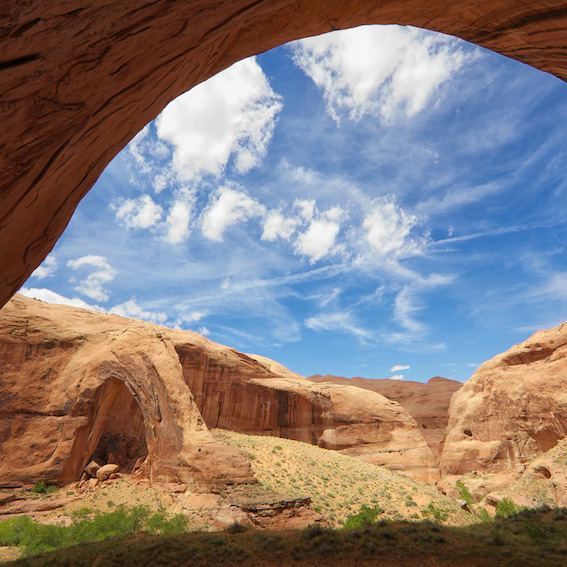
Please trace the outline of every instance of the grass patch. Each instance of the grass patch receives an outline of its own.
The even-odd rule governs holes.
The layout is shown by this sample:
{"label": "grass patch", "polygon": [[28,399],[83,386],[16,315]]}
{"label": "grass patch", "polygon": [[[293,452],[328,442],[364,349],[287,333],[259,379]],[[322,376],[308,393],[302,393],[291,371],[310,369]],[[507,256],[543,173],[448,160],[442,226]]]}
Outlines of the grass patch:
{"label": "grass patch", "polygon": [[62,526],[41,524],[35,522],[27,516],[20,516],[6,520],[0,523],[0,546],[12,546],[22,548],[24,555],[34,555],[87,542],[99,541],[118,536],[132,535],[144,532],[154,534],[174,534],[184,532],[187,528],[187,519],[181,514],[169,516],[162,512],[151,514],[149,509],[143,506],[134,507],[130,509],[121,506],[112,512],[100,513],[85,509],[76,512],[73,516],[73,521],[71,525],[66,527]]}

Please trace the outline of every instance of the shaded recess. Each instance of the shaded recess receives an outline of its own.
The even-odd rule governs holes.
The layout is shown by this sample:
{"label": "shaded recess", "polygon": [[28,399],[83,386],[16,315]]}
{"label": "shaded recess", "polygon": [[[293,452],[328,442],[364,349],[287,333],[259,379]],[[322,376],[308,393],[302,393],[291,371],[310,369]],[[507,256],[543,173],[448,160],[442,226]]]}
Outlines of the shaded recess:
{"label": "shaded recess", "polygon": [[61,477],[61,482],[71,482],[79,479],[85,467],[92,459],[100,465],[111,463],[118,464],[121,471],[129,473],[148,456],[144,418],[139,404],[124,382],[115,378],[107,379],[98,389],[94,397],[88,423],[77,429],[73,446]]}

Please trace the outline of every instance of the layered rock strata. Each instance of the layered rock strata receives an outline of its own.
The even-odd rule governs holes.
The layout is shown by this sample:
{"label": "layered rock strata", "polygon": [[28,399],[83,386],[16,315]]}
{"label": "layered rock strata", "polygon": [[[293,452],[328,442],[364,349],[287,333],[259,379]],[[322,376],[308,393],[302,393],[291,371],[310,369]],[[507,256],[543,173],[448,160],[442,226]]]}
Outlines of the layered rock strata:
{"label": "layered rock strata", "polygon": [[413,418],[398,404],[374,393],[347,386],[313,384],[271,360],[238,352],[191,332],[171,330],[156,325],[65,306],[56,306],[17,296],[0,313],[0,484],[29,483],[40,479],[59,484],[78,479],[92,459],[100,465],[110,462],[156,480],[190,483],[243,482],[252,479],[248,462],[238,450],[214,442],[206,426],[296,439],[333,449],[408,473],[423,480],[434,480],[437,476],[434,459]]}
{"label": "layered rock strata", "polygon": [[297,38],[364,24],[407,24],[455,35],[562,77],[567,77],[567,8],[557,0],[469,0],[465,4],[447,0],[424,1],[410,0],[276,0],[268,2],[240,0],[225,1],[137,0],[54,0],[50,2],[6,0],[0,4],[0,125],[0,202],[0,307],[16,292],[53,247],[78,204],[113,157],[175,97],[237,61]]}
{"label": "layered rock strata", "polygon": [[269,360],[255,355],[246,355],[230,349],[222,350],[204,349],[185,340],[182,333],[171,331],[170,336],[179,355],[185,379],[207,425],[249,434],[277,436],[305,442],[331,449],[409,474],[421,480],[432,481],[438,476],[434,457],[414,419],[398,404],[377,393],[365,391],[359,388],[334,384],[315,384]]}
{"label": "layered rock strata", "polygon": [[498,472],[512,470],[552,448],[567,435],[567,322],[555,328],[537,332],[526,341],[495,357],[482,365],[462,388],[454,394],[450,404],[448,428],[443,445],[440,466],[443,474],[463,474],[471,471]]}
{"label": "layered rock strata", "polygon": [[64,306],[54,306],[19,296],[6,305],[0,314],[0,485],[14,485],[42,480],[51,484],[63,484],[80,478],[85,467],[94,457],[104,461],[111,453],[130,473],[135,462],[139,474],[160,481],[175,481],[204,485],[254,481],[247,457],[237,449],[222,445],[212,438],[186,385],[173,343],[158,327],[136,321]]}
{"label": "layered rock strata", "polygon": [[433,377],[426,383],[405,380],[373,379],[368,379],[360,377],[346,378],[327,374],[327,375],[314,375],[307,378],[312,381],[318,383],[326,382],[354,386],[379,393],[391,400],[398,402],[415,420],[420,428],[422,436],[431,449],[436,459],[439,457],[439,450],[448,422],[448,415],[449,405],[452,395],[462,386],[461,382],[440,377]]}

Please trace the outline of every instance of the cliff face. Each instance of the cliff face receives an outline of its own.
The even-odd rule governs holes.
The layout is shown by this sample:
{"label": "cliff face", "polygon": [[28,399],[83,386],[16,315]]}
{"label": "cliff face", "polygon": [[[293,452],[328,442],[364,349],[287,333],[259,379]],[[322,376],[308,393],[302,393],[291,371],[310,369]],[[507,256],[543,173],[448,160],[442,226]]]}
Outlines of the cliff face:
{"label": "cliff face", "polygon": [[437,459],[439,455],[439,450],[448,422],[449,403],[453,394],[463,385],[459,382],[440,377],[431,378],[427,383],[423,383],[412,381],[402,381],[383,379],[367,379],[359,377],[347,378],[331,375],[315,375],[307,378],[316,383],[327,382],[337,384],[349,385],[379,393],[389,399],[397,402],[411,415],[418,425],[422,435]]}
{"label": "cliff face", "polygon": [[405,472],[422,480],[431,481],[438,477],[434,458],[414,420],[400,405],[376,393],[369,393],[354,387],[331,384],[315,384],[269,360],[255,355],[245,355],[231,349],[220,352],[207,351],[184,341],[184,336],[173,330],[170,334],[180,358],[185,378],[207,425],[250,434],[269,435],[297,440],[344,452],[371,462]]}
{"label": "cliff face", "polygon": [[460,474],[475,470],[493,472],[512,470],[552,448],[567,435],[567,323],[550,330],[539,331],[527,340],[483,364],[460,390],[454,394],[450,405],[448,426],[439,467],[445,474]]}
{"label": "cliff face", "polygon": [[17,296],[0,313],[0,481],[6,484],[39,480],[62,483],[79,478],[92,456],[115,461],[129,471],[136,465],[139,474],[162,480],[178,480],[186,483],[245,482],[251,480],[249,464],[239,451],[215,443],[208,431],[209,426],[256,434],[280,436],[312,443],[404,471],[425,481],[438,478],[434,459],[414,420],[402,407],[380,395],[348,386],[314,384],[263,357],[243,354],[190,332],[178,331],[119,317],[63,306],[55,306]]}
{"label": "cliff face", "polygon": [[2,201],[0,216],[0,307],[12,296],[53,247],[78,204],[113,157],[175,97],[237,61],[297,38],[364,24],[408,24],[454,35],[517,59],[565,79],[567,71],[565,8],[559,1],[469,0],[465,4],[447,0],[424,2],[420,0],[275,0],[268,2],[197,0],[193,1],[91,0],[53,0],[49,2],[6,0],[0,4],[0,91],[3,95],[0,110],[0,194]]}
{"label": "cliff face", "polygon": [[94,455],[107,462],[111,455],[128,473],[136,466],[138,473],[154,480],[175,481],[203,485],[254,481],[248,461],[239,450],[216,443],[210,434],[186,385],[173,343],[158,327],[140,322],[63,306],[53,306],[18,296],[6,305],[0,314],[0,484],[32,483],[38,480],[60,484],[79,479],[85,466]]}

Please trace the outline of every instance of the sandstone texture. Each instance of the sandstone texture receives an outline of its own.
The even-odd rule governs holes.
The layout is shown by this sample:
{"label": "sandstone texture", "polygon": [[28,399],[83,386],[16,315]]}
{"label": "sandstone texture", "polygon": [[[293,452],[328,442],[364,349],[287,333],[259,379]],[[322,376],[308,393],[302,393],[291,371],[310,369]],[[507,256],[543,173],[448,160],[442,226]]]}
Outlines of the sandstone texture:
{"label": "sandstone texture", "polygon": [[158,0],[150,2],[139,0],[54,0],[50,2],[7,0],[0,3],[0,125],[0,303],[0,307],[16,292],[53,247],[80,201],[118,151],[175,97],[237,61],[297,38],[364,24],[407,24],[455,35],[554,74],[563,79],[567,78],[567,7],[556,0],[470,0],[465,3],[448,0],[350,0],[275,0],[268,2],[243,0],[213,1]]}
{"label": "sandstone texture", "polygon": [[248,434],[276,436],[305,442],[331,449],[409,474],[421,480],[434,481],[438,475],[434,457],[414,419],[397,403],[375,392],[369,392],[356,387],[333,384],[315,384],[269,360],[255,355],[246,355],[225,347],[216,350],[208,349],[187,341],[183,332],[170,331],[170,336],[179,355],[185,379],[208,427],[225,429]]}
{"label": "sandstone texture", "polygon": [[210,434],[183,378],[182,369],[172,341],[159,327],[132,320],[64,306],[55,306],[18,296],[0,311],[0,485],[32,484],[40,479],[50,484],[64,484],[80,478],[86,465],[93,459],[101,466],[113,461],[126,472],[132,471],[156,481],[174,481],[205,485],[254,481],[248,460],[240,450],[219,444]]}
{"label": "sandstone texture", "polygon": [[555,328],[537,332],[532,337],[480,366],[467,383],[453,395],[450,406],[448,427],[441,454],[440,467],[443,474],[460,474],[476,471],[493,473],[512,471],[552,448],[567,435],[567,322]]}
{"label": "sandstone texture", "polygon": [[307,378],[312,381],[318,383],[324,382],[354,386],[379,393],[391,400],[398,402],[415,420],[420,428],[422,436],[431,449],[436,459],[439,455],[439,448],[447,426],[449,405],[452,395],[462,386],[461,382],[440,377],[433,377],[426,383],[402,380],[377,379],[368,379],[360,377],[346,378],[327,374],[327,375],[314,375]]}
{"label": "sandstone texture", "polygon": [[0,485],[30,484],[38,480],[60,484],[80,479],[86,466],[114,464],[122,471],[163,482],[176,482],[190,485],[253,481],[250,465],[240,450],[215,442],[207,427],[217,427],[248,433],[290,438],[333,449],[431,481],[437,478],[436,462],[415,421],[400,405],[376,393],[349,386],[313,383],[262,356],[247,355],[215,343],[193,332],[172,330],[147,323],[65,306],[57,306],[18,296],[1,309],[0,320]]}

